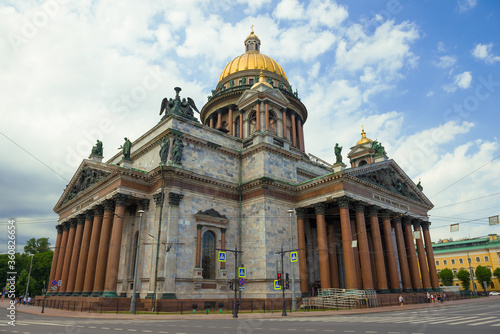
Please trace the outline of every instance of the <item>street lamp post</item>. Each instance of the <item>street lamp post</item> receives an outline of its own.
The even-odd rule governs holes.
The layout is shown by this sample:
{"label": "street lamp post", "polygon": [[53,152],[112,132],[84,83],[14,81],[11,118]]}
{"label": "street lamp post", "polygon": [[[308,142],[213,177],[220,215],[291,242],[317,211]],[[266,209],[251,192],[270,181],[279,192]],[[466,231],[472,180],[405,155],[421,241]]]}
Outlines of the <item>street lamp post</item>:
{"label": "street lamp post", "polygon": [[[295,262],[291,262],[292,272],[292,309],[293,311],[297,311],[296,293],[295,290],[295,274],[294,270]],[[292,208],[287,211],[290,215],[290,249],[293,249],[293,230],[292,225],[293,227],[293,222],[292,218],[294,211]]]}
{"label": "street lamp post", "polygon": [[25,298],[27,298],[29,286],[31,271],[32,267],[32,263],[34,254],[30,254],[29,256],[31,256],[31,259],[29,272],[28,279],[27,283],[26,290],[24,297]]}
{"label": "street lamp post", "polygon": [[141,235],[142,221],[142,216],[145,211],[144,210],[140,210],[138,211],[140,218],[139,227],[138,232],[137,245],[135,261],[134,276],[133,289],[133,293],[131,301],[130,313],[135,314],[136,312],[136,290],[138,271],[139,254],[140,246]]}

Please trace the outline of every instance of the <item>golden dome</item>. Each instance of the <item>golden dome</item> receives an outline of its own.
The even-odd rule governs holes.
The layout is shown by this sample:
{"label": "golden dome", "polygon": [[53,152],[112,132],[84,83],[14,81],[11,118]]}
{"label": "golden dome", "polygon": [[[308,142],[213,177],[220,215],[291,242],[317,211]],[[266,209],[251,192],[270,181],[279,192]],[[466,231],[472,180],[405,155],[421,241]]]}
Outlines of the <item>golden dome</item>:
{"label": "golden dome", "polygon": [[274,73],[280,76],[288,83],[288,80],[282,67],[273,59],[266,55],[260,53],[260,39],[254,33],[252,28],[251,34],[245,39],[246,52],[243,54],[235,58],[226,65],[219,78],[219,82],[230,75],[237,72],[248,70],[262,70]]}
{"label": "golden dome", "polygon": [[361,131],[362,138],[355,144],[358,145],[359,145],[367,143],[373,143],[373,140],[370,139],[366,137],[366,134],[363,127],[362,128],[362,133]]}
{"label": "golden dome", "polygon": [[237,57],[228,63],[220,75],[219,82],[228,76],[232,74],[240,71],[249,70],[263,70],[275,73],[280,76],[284,78],[287,83],[288,80],[284,71],[280,65],[273,59],[259,52],[253,51],[252,52],[248,52]]}

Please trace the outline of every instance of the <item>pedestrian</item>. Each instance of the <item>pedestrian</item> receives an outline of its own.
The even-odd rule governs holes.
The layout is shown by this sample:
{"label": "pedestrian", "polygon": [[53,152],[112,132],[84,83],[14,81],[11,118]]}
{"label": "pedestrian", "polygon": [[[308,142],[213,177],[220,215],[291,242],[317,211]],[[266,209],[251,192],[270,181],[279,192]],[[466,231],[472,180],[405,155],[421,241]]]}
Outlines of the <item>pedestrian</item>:
{"label": "pedestrian", "polygon": [[25,296],[23,299],[23,306],[26,306],[27,299]]}
{"label": "pedestrian", "polygon": [[404,299],[402,295],[399,296],[399,301],[401,308],[402,309],[403,309]]}
{"label": "pedestrian", "polygon": [[427,303],[430,303],[431,301],[430,293],[428,291],[427,293]]}
{"label": "pedestrian", "polygon": [[443,301],[446,301],[446,293],[443,293]]}
{"label": "pedestrian", "polygon": [[29,308],[31,301],[31,297],[28,297],[27,301],[27,305]]}

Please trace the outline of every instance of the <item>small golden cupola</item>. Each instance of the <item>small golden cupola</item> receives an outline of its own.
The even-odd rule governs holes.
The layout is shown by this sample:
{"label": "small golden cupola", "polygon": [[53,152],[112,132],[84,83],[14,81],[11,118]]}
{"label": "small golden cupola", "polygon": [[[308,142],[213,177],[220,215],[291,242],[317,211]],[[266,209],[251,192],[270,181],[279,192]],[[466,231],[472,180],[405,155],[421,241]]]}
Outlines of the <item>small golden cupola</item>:
{"label": "small golden cupola", "polygon": [[388,160],[385,150],[381,143],[376,140],[374,141],[367,137],[363,126],[362,125],[361,139],[357,142],[355,146],[351,147],[351,151],[349,152],[348,157],[350,160],[351,167],[359,167],[364,165],[371,164],[382,161]]}

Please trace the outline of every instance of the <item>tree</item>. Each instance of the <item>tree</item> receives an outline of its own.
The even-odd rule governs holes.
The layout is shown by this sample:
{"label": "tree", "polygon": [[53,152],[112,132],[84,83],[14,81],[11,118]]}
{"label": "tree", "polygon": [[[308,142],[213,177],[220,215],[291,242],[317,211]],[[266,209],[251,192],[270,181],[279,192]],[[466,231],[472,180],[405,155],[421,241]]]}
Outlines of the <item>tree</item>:
{"label": "tree", "polygon": [[493,275],[497,277],[499,280],[500,278],[500,268],[496,268],[493,272]]}
{"label": "tree", "polygon": [[448,286],[452,286],[453,284],[453,277],[454,277],[453,273],[451,269],[445,268],[438,275],[443,285]]}
{"label": "tree", "polygon": [[461,285],[464,290],[470,290],[470,284],[471,282],[470,275],[469,271],[465,270],[466,269],[462,269],[456,274],[457,278],[461,281]]}
{"label": "tree", "polygon": [[[492,273],[490,269],[480,265],[476,267],[475,272],[476,278],[480,283],[483,287],[483,289],[485,292],[487,286],[489,286],[491,282]],[[483,285],[483,282],[487,282],[486,283],[486,287]]]}
{"label": "tree", "polygon": [[26,245],[24,247],[24,251],[25,253],[36,254],[48,251],[50,251],[50,244],[48,240],[50,238],[38,238],[40,239],[31,238],[31,239],[27,241]]}

